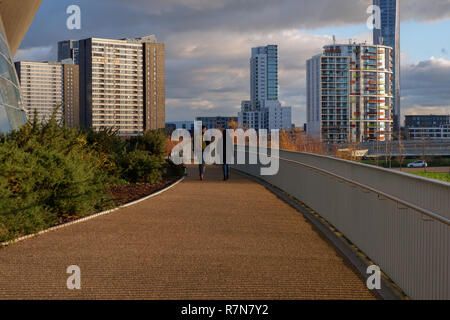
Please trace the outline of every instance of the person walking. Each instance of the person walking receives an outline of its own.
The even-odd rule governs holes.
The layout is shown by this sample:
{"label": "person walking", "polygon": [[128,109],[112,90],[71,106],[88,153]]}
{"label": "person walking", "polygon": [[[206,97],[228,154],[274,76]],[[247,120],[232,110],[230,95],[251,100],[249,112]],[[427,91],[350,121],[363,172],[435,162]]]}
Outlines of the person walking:
{"label": "person walking", "polygon": [[222,131],[222,135],[223,151],[222,149],[223,155],[222,154],[223,160],[222,165],[224,181],[230,180],[229,179],[229,165],[227,162],[227,142],[228,142],[230,138],[228,135],[226,130],[224,130]]}
{"label": "person walking", "polygon": [[206,132],[208,127],[204,126],[202,128],[201,142],[202,144],[202,152],[201,163],[199,164],[199,168],[200,180],[203,181],[205,180],[206,162],[205,164],[204,156],[203,154],[205,150],[207,145],[205,141],[204,140],[204,135]]}

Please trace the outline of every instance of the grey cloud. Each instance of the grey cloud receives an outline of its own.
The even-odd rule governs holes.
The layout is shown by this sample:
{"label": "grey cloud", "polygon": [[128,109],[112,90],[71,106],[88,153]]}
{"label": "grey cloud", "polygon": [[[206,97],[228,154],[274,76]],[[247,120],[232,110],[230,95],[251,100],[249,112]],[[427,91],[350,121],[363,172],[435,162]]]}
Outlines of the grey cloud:
{"label": "grey cloud", "polygon": [[46,61],[53,60],[48,58],[55,56],[53,55],[56,55],[56,51],[54,46],[45,46],[43,47],[32,47],[24,49],[20,49],[16,54],[15,59],[18,61],[28,60],[31,61]]}
{"label": "grey cloud", "polygon": [[437,21],[444,19],[450,18],[450,0],[399,0],[401,4],[401,14],[402,20],[415,20],[426,21],[430,22]]}
{"label": "grey cloud", "polygon": [[450,114],[450,60],[433,58],[415,64],[407,65],[402,68],[402,104],[405,114],[416,111],[420,108],[423,112],[427,113],[436,112],[436,108],[444,113]]}
{"label": "grey cloud", "polygon": [[195,115],[208,115],[213,114],[236,115],[240,105],[240,101],[249,99],[250,82],[249,75],[249,62],[251,51],[251,47],[271,43],[278,43],[280,58],[280,98],[285,104],[293,107],[294,119],[296,123],[300,124],[304,123],[305,79],[305,63],[308,58],[315,54],[319,53],[322,46],[330,41],[330,36],[316,35],[296,30],[284,31],[269,33],[234,32],[222,35],[216,32],[190,32],[186,38],[184,34],[173,34],[167,38],[167,48],[172,51],[172,58],[167,62],[168,68],[168,96],[172,99],[168,101],[168,115],[171,120],[183,119],[183,116],[191,118]]}
{"label": "grey cloud", "polygon": [[[305,121],[305,60],[319,52],[322,46],[330,42],[330,37],[311,33],[318,28],[366,23],[367,17],[366,10],[372,0],[45,0],[23,44],[19,59],[56,60],[56,42],[65,39],[80,39],[94,36],[117,38],[156,34],[159,40],[166,44],[167,60],[167,111],[169,120],[191,119],[200,115],[236,114],[242,100],[249,98],[249,59],[251,46],[274,44],[280,45],[280,99],[286,104],[293,106],[294,121],[300,125]],[[404,69],[404,103],[411,111],[413,106],[445,106],[448,97],[441,86],[437,89],[423,79],[415,78],[425,67],[409,66]],[[402,19],[432,21],[450,17],[450,0],[402,0]],[[67,18],[66,7],[72,4],[79,4],[82,10],[82,31],[66,30],[65,23]],[[358,39],[370,38],[370,33],[358,36]],[[427,79],[436,84],[439,79]],[[415,88],[422,89],[421,94],[416,93]]]}
{"label": "grey cloud", "polygon": [[[138,36],[150,33],[156,33],[164,40],[169,34],[196,31],[247,32],[276,31],[288,29],[312,29],[325,27],[360,24],[365,23],[368,17],[367,8],[373,1],[370,0],[181,0],[45,0],[25,42],[23,46],[45,46],[53,44],[59,39],[87,37],[91,36],[112,37]],[[431,21],[450,17],[450,0],[402,0],[402,19],[407,20],[413,19]],[[79,4],[82,10],[82,31],[73,31],[65,29],[65,22],[67,18],[66,9],[70,4]]]}

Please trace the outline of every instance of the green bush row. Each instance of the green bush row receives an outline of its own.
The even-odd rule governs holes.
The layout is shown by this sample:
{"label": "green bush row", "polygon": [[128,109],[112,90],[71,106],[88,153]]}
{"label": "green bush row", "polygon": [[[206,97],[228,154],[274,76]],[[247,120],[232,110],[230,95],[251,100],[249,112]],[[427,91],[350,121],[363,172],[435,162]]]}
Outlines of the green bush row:
{"label": "green bush row", "polygon": [[156,183],[160,181],[164,172],[163,168],[165,163],[165,144],[166,139],[163,131],[156,131],[147,133],[143,136],[133,137],[129,139],[124,139],[118,136],[111,130],[106,130],[102,131],[90,131],[86,132],[86,140],[103,159],[103,169],[113,178],[131,183]]}
{"label": "green bush row", "polygon": [[[165,148],[165,137],[163,132],[152,132],[140,137],[125,139],[116,135],[111,129],[99,132],[61,127],[53,117],[48,123],[40,124],[35,120],[27,124],[17,131],[0,138],[0,242],[11,240],[19,236],[36,232],[57,224],[65,222],[69,218],[79,217],[115,206],[110,191],[110,186],[119,183],[155,183],[161,181],[166,165],[164,154]],[[176,166],[170,165],[171,170],[177,171]]]}

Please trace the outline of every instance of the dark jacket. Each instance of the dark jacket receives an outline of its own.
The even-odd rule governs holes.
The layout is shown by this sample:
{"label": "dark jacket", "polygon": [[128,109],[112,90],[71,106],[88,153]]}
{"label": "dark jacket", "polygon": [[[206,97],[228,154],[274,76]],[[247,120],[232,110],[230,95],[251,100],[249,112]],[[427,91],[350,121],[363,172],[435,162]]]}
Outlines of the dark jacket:
{"label": "dark jacket", "polygon": [[222,134],[223,134],[222,140],[223,142],[223,164],[227,164],[227,144],[230,137],[229,138],[226,130],[223,130]]}

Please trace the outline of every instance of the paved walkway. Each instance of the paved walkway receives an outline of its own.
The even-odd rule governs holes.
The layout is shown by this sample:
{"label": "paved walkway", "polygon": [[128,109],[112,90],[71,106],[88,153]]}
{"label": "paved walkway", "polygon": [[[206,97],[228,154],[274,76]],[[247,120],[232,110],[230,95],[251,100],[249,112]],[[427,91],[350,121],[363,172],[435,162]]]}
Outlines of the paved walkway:
{"label": "paved walkway", "polygon": [[[220,181],[221,170],[217,168],[208,168],[206,182],[197,181],[197,168],[189,168],[189,178],[169,191],[135,206],[111,214],[45,234],[0,250],[0,298],[43,299],[221,299],[368,299],[374,298],[354,271],[299,213],[261,186],[241,176],[233,175],[229,182]],[[82,290],[69,291],[66,286],[66,267],[77,264],[81,269]]]}

